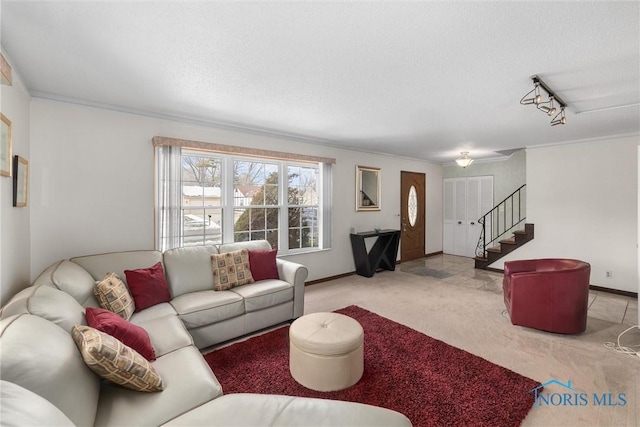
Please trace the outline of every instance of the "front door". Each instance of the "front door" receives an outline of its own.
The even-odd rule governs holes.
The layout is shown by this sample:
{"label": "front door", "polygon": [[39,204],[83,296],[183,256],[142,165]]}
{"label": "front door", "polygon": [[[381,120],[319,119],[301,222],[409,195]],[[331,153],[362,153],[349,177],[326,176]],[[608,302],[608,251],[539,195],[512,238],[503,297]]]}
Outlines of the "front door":
{"label": "front door", "polygon": [[425,251],[425,173],[420,173],[409,172],[401,171],[401,262],[424,257]]}

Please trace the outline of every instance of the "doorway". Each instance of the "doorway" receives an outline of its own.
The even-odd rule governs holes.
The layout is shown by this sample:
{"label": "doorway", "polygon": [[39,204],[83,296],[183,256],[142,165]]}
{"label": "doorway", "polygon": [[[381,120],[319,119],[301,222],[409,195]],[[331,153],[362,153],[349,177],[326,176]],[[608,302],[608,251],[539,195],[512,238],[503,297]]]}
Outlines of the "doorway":
{"label": "doorway", "polygon": [[404,262],[424,257],[425,253],[425,197],[426,179],[424,173],[420,173],[401,171],[401,262]]}

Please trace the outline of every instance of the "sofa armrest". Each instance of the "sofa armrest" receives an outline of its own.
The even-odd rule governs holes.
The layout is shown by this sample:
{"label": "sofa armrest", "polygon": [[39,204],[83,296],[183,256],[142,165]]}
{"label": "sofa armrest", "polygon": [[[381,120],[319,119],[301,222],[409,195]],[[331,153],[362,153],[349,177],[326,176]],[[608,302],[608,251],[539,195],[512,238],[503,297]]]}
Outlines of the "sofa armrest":
{"label": "sofa armrest", "polygon": [[294,305],[293,318],[297,318],[303,315],[304,307],[304,290],[305,282],[308,276],[308,269],[304,266],[300,264],[278,258],[277,257],[276,262],[279,277],[280,279],[294,285]]}

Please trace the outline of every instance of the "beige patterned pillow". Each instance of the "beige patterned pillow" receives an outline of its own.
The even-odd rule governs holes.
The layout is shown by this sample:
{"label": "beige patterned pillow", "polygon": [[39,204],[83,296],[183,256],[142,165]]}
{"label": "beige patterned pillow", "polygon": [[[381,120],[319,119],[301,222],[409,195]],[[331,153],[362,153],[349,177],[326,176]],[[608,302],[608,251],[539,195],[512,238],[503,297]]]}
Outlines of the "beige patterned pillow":
{"label": "beige patterned pillow", "polygon": [[114,312],[126,320],[130,319],[135,310],[135,303],[129,291],[117,274],[113,273],[109,273],[100,281],[96,282],[94,289],[94,293],[101,308]]}
{"label": "beige patterned pillow", "polygon": [[112,382],[133,390],[147,392],[162,391],[164,387],[162,380],[153,367],[144,357],[112,336],[87,326],[75,325],[72,330],[72,336],[87,366],[99,376]]}
{"label": "beige patterned pillow", "polygon": [[236,251],[220,254],[211,255],[214,283],[214,288],[216,291],[225,290],[254,282],[250,269],[248,249],[244,249]]}

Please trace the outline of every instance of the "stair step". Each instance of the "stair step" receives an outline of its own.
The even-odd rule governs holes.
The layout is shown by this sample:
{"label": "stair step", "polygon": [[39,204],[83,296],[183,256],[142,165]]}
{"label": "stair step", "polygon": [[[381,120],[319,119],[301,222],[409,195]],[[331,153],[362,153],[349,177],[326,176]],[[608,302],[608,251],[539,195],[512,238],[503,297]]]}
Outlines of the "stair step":
{"label": "stair step", "polygon": [[497,247],[487,248],[486,251],[489,252],[496,253],[500,254],[502,252],[500,246],[495,246]]}
{"label": "stair step", "polygon": [[499,243],[504,244],[512,245],[516,245],[517,243],[515,237],[513,238],[505,239],[500,241]]}

